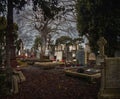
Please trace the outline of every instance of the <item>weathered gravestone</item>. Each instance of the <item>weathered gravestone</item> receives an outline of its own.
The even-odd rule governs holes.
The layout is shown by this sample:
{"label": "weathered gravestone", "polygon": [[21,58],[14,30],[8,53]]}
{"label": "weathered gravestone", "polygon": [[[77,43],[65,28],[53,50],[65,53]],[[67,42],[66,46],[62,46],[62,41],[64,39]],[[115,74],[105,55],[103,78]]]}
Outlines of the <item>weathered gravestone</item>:
{"label": "weathered gravestone", "polygon": [[54,59],[54,55],[52,54],[50,54],[49,57],[50,60],[53,60]]}
{"label": "weathered gravestone", "polygon": [[58,61],[62,61],[63,56],[63,52],[61,51],[57,52],[56,53],[56,60]]}
{"label": "weathered gravestone", "polygon": [[101,37],[98,41],[97,43],[99,47],[99,54],[96,59],[96,65],[101,68],[100,66],[102,62],[103,63],[105,58],[107,57],[104,53],[104,47],[107,43],[107,41],[103,38],[105,37]]}
{"label": "weathered gravestone", "polygon": [[99,99],[120,99],[120,58],[106,58],[105,60],[105,64],[103,69],[102,72],[102,76],[101,89],[99,95]]}
{"label": "weathered gravestone", "polygon": [[71,62],[73,58],[72,57],[72,52],[68,52],[67,55],[66,60],[69,62]]}
{"label": "weathered gravestone", "polygon": [[98,42],[100,51],[100,53],[99,57],[101,58],[100,62],[102,69],[101,67],[102,71],[101,84],[101,86],[100,91],[98,95],[98,99],[120,99],[120,66],[119,68],[120,64],[120,58],[107,58],[104,54],[104,47],[107,42],[103,37],[101,38],[100,38]]}
{"label": "weathered gravestone", "polygon": [[83,48],[79,48],[79,49],[76,54],[76,58],[79,64],[83,66],[85,65],[85,52]]}
{"label": "weathered gravestone", "polygon": [[36,58],[40,59],[40,51],[38,50],[36,50]]}
{"label": "weathered gravestone", "polygon": [[89,55],[88,59],[89,61],[88,65],[90,66],[88,67],[94,67],[96,63],[96,57],[95,53],[92,53],[92,51]]}

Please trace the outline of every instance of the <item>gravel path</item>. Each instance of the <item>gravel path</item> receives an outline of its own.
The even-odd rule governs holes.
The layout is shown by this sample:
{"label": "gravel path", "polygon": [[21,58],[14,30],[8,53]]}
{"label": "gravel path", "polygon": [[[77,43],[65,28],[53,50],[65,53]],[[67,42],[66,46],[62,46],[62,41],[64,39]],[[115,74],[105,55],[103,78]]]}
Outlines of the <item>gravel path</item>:
{"label": "gravel path", "polygon": [[29,66],[22,69],[22,71],[26,78],[26,81],[20,84],[19,83],[20,88],[20,92],[17,94],[13,96],[10,96],[6,98],[0,98],[3,99],[97,99],[97,94],[99,90],[99,84],[97,83],[91,84],[80,79],[67,76],[66,76],[62,70],[58,69],[44,70],[38,67]]}

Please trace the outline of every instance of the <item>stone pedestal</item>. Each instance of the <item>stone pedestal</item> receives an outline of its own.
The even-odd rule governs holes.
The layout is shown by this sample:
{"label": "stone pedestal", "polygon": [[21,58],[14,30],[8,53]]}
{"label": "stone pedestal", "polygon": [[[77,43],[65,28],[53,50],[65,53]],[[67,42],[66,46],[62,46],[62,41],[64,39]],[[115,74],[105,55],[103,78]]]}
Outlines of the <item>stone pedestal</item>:
{"label": "stone pedestal", "polygon": [[100,91],[98,95],[98,99],[120,99],[120,58],[106,58],[105,61],[104,68],[103,66],[102,73],[102,78],[101,87]]}

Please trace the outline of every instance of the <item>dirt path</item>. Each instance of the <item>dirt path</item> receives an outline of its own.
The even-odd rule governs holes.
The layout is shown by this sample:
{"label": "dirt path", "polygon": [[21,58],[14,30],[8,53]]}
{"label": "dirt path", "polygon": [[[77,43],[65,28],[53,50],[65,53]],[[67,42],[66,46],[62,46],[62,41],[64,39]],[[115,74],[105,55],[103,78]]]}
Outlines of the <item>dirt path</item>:
{"label": "dirt path", "polygon": [[97,83],[93,84],[90,84],[82,80],[75,78],[70,77],[65,75],[63,72],[63,71],[57,69],[45,70],[40,69],[42,68],[30,66],[28,67],[24,67],[26,68],[22,69],[24,76],[25,74],[26,80],[26,81],[20,84],[20,92],[17,94],[8,98],[3,98],[6,99],[97,99],[97,95],[99,88],[99,87]]}

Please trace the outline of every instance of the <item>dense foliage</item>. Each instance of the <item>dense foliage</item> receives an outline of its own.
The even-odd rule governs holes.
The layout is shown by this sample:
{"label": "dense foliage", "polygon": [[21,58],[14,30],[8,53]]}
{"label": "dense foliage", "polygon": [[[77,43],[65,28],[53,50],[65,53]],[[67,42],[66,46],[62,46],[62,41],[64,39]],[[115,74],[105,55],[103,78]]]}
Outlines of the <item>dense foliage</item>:
{"label": "dense foliage", "polygon": [[43,11],[44,17],[45,19],[49,18],[53,18],[60,10],[63,10],[63,8],[57,6],[58,4],[58,0],[32,0],[34,5],[33,8],[34,11],[36,11],[39,6]]}
{"label": "dense foliage", "polygon": [[120,1],[118,0],[77,0],[77,6],[76,4],[77,14],[77,25],[80,35],[86,35],[88,38],[90,42],[90,45],[93,51],[97,53],[98,49],[97,43],[96,41],[100,38],[98,37],[104,36],[107,41],[107,45],[105,50],[107,55],[110,56],[114,56],[115,51],[118,50],[119,50],[118,44],[120,43],[119,41],[120,33],[120,7],[119,5]]}
{"label": "dense foliage", "polygon": [[80,38],[74,38],[74,39],[68,36],[62,36],[56,39],[56,43],[54,44],[58,45],[61,44],[72,45],[76,44],[81,43],[83,42],[83,38],[78,37]]}
{"label": "dense foliage", "polygon": [[61,44],[67,44],[72,42],[72,38],[71,38],[68,36],[62,36],[56,40],[56,45]]}

